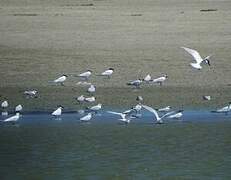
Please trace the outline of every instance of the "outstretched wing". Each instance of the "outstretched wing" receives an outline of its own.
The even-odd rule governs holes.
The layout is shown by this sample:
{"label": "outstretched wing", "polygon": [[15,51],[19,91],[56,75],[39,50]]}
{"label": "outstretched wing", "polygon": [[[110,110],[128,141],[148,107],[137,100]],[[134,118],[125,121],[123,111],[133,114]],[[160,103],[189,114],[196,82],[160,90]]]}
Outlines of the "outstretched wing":
{"label": "outstretched wing", "polygon": [[174,113],[176,113],[176,111],[172,111],[170,112],[169,112],[165,114],[160,118],[162,118],[172,115]]}
{"label": "outstretched wing", "polygon": [[125,114],[112,111],[107,111],[107,112],[112,114],[119,115],[123,118],[125,117]]}
{"label": "outstretched wing", "polygon": [[160,119],[158,114],[156,110],[151,107],[144,105],[141,106],[143,107],[147,110],[154,114],[156,118],[156,119]]}
{"label": "outstretched wing", "polygon": [[185,47],[180,47],[182,48],[186,51],[191,55],[192,55],[194,59],[197,63],[201,63],[203,60],[200,55],[196,50]]}

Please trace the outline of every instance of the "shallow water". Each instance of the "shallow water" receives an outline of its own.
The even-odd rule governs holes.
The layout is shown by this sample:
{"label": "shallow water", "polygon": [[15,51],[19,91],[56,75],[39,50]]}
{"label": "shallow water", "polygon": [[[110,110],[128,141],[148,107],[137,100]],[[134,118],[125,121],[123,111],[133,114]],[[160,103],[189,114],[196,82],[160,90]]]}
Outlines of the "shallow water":
{"label": "shallow water", "polygon": [[79,114],[73,113],[62,114],[62,120],[55,120],[49,114],[43,113],[36,114],[36,113],[23,115],[17,124],[13,125],[0,123],[0,179],[12,179],[90,179],[196,179],[230,179],[231,175],[230,171],[231,161],[230,148],[231,150],[231,115],[216,114],[205,111],[186,111],[182,120],[168,120],[164,125],[154,125],[150,114],[146,112],[142,118],[133,120],[128,126],[122,124],[117,121],[117,116],[106,114],[97,115],[90,123],[79,123]]}

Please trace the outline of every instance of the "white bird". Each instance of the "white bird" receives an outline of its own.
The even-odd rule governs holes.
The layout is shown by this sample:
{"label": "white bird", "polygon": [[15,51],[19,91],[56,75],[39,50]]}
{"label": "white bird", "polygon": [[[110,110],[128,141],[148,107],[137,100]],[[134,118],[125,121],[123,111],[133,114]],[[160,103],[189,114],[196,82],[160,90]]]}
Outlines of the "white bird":
{"label": "white bird", "polygon": [[106,111],[109,113],[121,116],[121,119],[117,119],[121,121],[122,121],[127,124],[130,123],[130,118],[125,118],[128,117],[127,114],[115,112],[113,111]]}
{"label": "white bird", "polygon": [[149,83],[151,80],[151,75],[149,73],[148,76],[147,74],[143,80],[145,80],[143,81]]}
{"label": "white bird", "polygon": [[165,73],[164,75],[154,79],[150,82],[155,83],[159,83],[157,84],[162,85],[164,81],[166,81],[168,77],[167,73],[166,75]]}
{"label": "white bird", "polygon": [[84,102],[85,101],[85,97],[82,95],[76,98],[76,100],[80,103]]}
{"label": "white bird", "polygon": [[97,105],[90,107],[89,110],[97,112],[98,111],[102,109],[102,104],[97,104]]}
{"label": "white bird", "polygon": [[211,112],[223,113],[226,113],[227,115],[230,110],[231,112],[231,102],[229,102],[228,106],[223,107],[218,109],[214,111]]}
{"label": "white bird", "polygon": [[143,101],[143,97],[141,96],[137,96],[136,99],[136,101]]}
{"label": "white bird", "polygon": [[209,58],[212,56],[208,56],[203,59],[200,55],[196,50],[185,47],[180,47],[182,48],[192,56],[196,62],[194,63],[190,63],[190,65],[194,68],[199,70],[202,69],[201,63],[204,61],[210,66],[210,63]]}
{"label": "white bird", "polygon": [[80,118],[80,121],[86,121],[84,122],[89,121],[90,121],[92,117],[92,113],[88,113],[88,114]]}
{"label": "white bird", "polygon": [[136,79],[138,80],[134,80],[127,83],[127,85],[132,86],[134,86],[136,88],[140,88],[141,85],[143,81],[140,79]]}
{"label": "white bird", "polygon": [[183,110],[180,110],[177,112],[176,113],[174,112],[176,111],[169,112],[171,113],[175,113],[167,117],[167,118],[172,119],[180,119],[183,115]]}
{"label": "white bird", "polygon": [[5,102],[4,100],[1,104],[1,106],[3,109],[8,107],[9,106],[8,101],[5,100]]}
{"label": "white bird", "polygon": [[142,105],[144,108],[154,114],[154,115],[156,119],[156,123],[158,124],[162,124],[163,122],[163,120],[162,119],[167,116],[171,114],[172,112],[164,114],[163,116],[159,117],[159,116],[156,110],[151,107],[144,105]]}
{"label": "white bird", "polygon": [[64,82],[66,81],[67,77],[67,75],[63,74],[65,75],[63,75],[60,77],[54,80],[53,83],[60,84],[63,86],[64,86]]}
{"label": "white bird", "polygon": [[15,115],[4,120],[2,121],[5,122],[14,122],[18,121],[18,120],[20,116],[19,112],[18,114],[17,112]]}
{"label": "white bird", "polygon": [[92,71],[91,70],[87,70],[87,71],[80,74],[78,76],[85,79],[86,80],[88,80],[92,73]]}
{"label": "white bird", "polygon": [[203,100],[205,100],[210,101],[211,100],[211,96],[203,96]]}
{"label": "white bird", "polygon": [[95,102],[96,98],[93,96],[91,97],[85,97],[85,102]]}
{"label": "white bird", "polygon": [[37,97],[37,95],[38,91],[36,90],[27,90],[25,92],[24,90],[24,94],[26,95],[26,97],[34,98],[32,97]]}
{"label": "white bird", "polygon": [[106,77],[110,78],[114,71],[114,68],[110,68],[101,73],[101,76],[108,76]]}
{"label": "white bird", "polygon": [[63,107],[61,106],[59,107],[54,111],[52,113],[53,116],[59,116],[63,113],[62,112]]}
{"label": "white bird", "polygon": [[23,108],[21,104],[17,105],[15,108],[15,112],[21,112]]}
{"label": "white bird", "polygon": [[95,86],[91,84],[87,91],[88,92],[90,93],[94,93],[96,91],[96,87]]}
{"label": "white bird", "polygon": [[133,108],[137,113],[141,111],[142,107],[142,104],[140,103],[133,107]]}
{"label": "white bird", "polygon": [[167,107],[157,109],[157,111],[162,112],[167,112],[171,110],[171,106],[165,106]]}

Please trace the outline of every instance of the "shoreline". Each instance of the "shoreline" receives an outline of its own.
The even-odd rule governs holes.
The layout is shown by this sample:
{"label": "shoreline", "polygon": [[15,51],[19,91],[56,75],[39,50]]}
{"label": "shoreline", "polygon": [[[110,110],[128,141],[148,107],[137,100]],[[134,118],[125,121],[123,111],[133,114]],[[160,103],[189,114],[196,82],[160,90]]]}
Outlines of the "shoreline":
{"label": "shoreline", "polygon": [[[230,91],[230,87],[212,88],[202,87],[172,87],[167,85],[167,83],[161,87],[157,86],[149,87],[144,87],[141,89],[135,90],[128,87],[127,88],[109,87],[105,88],[101,87],[97,88],[97,92],[95,93],[96,101],[93,103],[88,103],[80,104],[74,99],[80,95],[91,96],[86,91],[86,87],[74,87],[70,86],[64,87],[59,86],[47,87],[43,87],[37,88],[39,92],[39,98],[32,98],[26,99],[23,93],[26,88],[19,87],[0,88],[1,96],[1,101],[6,99],[9,103],[9,111],[13,110],[16,105],[22,104],[25,111],[45,111],[55,109],[58,105],[62,105],[67,109],[71,111],[81,109],[92,106],[99,103],[102,103],[104,107],[113,108],[129,108],[137,104],[136,98],[139,94],[145,99],[142,103],[153,107],[158,108],[164,107],[169,105],[177,109],[213,109],[221,107],[226,105],[230,101],[231,97]],[[212,99],[210,101],[206,101],[202,99],[202,95],[210,95]],[[207,93],[204,92],[211,92]]]}

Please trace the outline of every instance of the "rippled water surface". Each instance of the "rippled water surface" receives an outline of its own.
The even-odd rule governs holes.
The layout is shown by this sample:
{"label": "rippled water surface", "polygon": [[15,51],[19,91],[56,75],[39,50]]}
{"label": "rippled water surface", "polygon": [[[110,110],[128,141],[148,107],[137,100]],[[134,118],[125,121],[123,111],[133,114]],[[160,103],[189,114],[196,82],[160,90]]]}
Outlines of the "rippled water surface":
{"label": "rippled water surface", "polygon": [[181,121],[177,120],[170,120],[162,125],[153,125],[151,116],[147,114],[140,119],[136,119],[128,125],[123,125],[116,120],[117,116],[101,115],[94,117],[91,123],[80,123],[78,114],[67,114],[63,115],[61,120],[54,119],[48,114],[29,114],[22,116],[18,123],[14,125],[0,123],[0,178],[5,180],[18,179],[83,179],[190,179],[231,179],[231,115],[211,114],[208,112],[201,112],[188,111]]}

